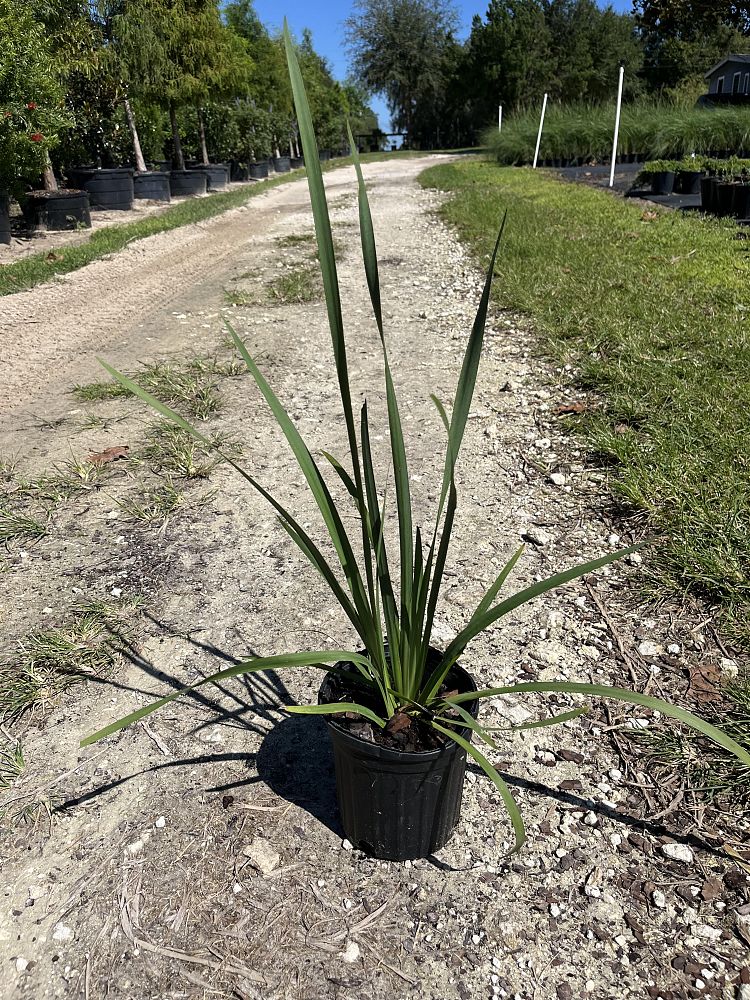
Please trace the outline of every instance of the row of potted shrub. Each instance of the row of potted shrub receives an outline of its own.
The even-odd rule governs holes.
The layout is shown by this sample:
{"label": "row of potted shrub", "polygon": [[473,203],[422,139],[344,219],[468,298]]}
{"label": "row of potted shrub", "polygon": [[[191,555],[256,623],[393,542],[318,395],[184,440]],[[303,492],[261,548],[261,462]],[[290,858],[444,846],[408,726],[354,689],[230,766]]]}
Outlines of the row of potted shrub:
{"label": "row of potted shrub", "polygon": [[[667,102],[643,102],[623,106],[619,133],[618,160],[625,162],[639,162],[660,157],[681,157],[694,153],[722,156],[750,149],[750,110],[744,107],[720,108],[683,108]],[[547,166],[560,166],[602,161],[611,158],[615,111],[612,105],[592,105],[577,104],[565,106],[548,105],[538,154]],[[533,161],[539,127],[540,109],[534,108],[517,114],[504,121],[500,132],[496,127],[487,130],[483,140],[501,164],[527,164]]]}
{"label": "row of potted shrub", "polygon": [[701,195],[701,210],[720,216],[733,217],[744,220],[750,218],[750,159],[735,157],[724,160],[702,157],[692,157],[681,161],[657,160],[647,163],[639,174],[636,184],[636,188],[646,182],[650,184],[652,193],[663,195],[678,194]]}
{"label": "row of potted shrub", "polygon": [[[91,224],[91,210],[131,210],[135,200],[170,201],[172,197],[196,196],[226,190],[230,181],[243,182],[267,178],[271,172],[284,173],[304,166],[303,157],[278,156],[265,160],[248,163],[204,164],[197,161],[187,161],[185,170],[173,170],[170,161],[161,161],[148,164],[148,171],[140,174],[129,167],[103,168],[88,166],[67,168],[65,172],[66,186],[56,191],[31,191],[21,202],[25,222],[32,231],[88,228]],[[10,243],[11,236],[8,198],[0,198],[0,243]],[[320,160],[330,159],[330,151],[322,150]]]}

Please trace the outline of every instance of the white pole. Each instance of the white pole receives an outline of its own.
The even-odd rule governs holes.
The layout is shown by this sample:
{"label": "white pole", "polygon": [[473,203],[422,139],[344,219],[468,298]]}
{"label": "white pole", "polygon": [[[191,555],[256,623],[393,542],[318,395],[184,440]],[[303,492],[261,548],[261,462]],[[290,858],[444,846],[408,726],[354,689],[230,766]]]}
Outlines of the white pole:
{"label": "white pole", "polygon": [[500,132],[502,128],[502,120],[503,110],[502,105],[498,105],[498,131]]}
{"label": "white pole", "polygon": [[548,95],[545,91],[544,95],[539,127],[535,151],[533,163],[533,169],[536,169],[540,147],[544,121],[548,97]]}
{"label": "white pole", "polygon": [[616,163],[622,100],[624,73],[624,66],[620,64],[616,115],[611,164],[609,187],[613,187]]}

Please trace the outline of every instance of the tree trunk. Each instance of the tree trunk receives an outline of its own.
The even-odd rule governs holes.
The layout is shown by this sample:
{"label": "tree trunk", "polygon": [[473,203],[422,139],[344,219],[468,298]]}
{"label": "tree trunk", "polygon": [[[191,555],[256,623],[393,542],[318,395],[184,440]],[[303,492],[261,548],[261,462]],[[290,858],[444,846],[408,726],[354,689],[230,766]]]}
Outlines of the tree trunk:
{"label": "tree trunk", "polygon": [[134,152],[136,171],[140,173],[145,173],[147,169],[143,155],[135,119],[129,100],[126,97],[123,102],[127,121],[131,136]]}
{"label": "tree trunk", "polygon": [[185,170],[185,162],[178,127],[176,113],[176,107],[174,102],[170,102],[169,110],[174,152],[174,164],[176,169],[181,170]]}
{"label": "tree trunk", "polygon": [[46,164],[43,175],[44,189],[48,191],[56,191],[59,189],[50,158],[48,153],[47,155]]}
{"label": "tree trunk", "polygon": [[207,166],[210,164],[206,141],[205,126],[203,114],[201,109],[197,108],[197,113],[199,129],[200,146],[203,164]]}

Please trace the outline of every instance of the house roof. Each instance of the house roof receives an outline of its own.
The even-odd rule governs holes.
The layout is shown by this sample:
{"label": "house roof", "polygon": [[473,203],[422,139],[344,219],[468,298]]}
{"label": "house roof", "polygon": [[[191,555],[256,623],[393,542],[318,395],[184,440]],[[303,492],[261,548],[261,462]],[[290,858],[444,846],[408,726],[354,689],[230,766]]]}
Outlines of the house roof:
{"label": "house roof", "polygon": [[716,64],[704,74],[704,79],[708,79],[710,77],[727,62],[737,62],[750,64],[750,54],[730,54]]}

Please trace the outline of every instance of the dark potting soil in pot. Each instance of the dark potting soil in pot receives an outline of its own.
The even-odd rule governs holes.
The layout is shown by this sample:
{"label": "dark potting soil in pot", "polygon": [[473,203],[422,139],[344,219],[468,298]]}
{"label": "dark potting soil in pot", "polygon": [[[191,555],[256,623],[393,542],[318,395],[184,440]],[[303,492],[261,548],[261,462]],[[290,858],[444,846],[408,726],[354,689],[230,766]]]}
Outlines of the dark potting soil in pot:
{"label": "dark potting soil in pot", "polygon": [[[428,753],[445,747],[449,740],[420,719],[401,713],[396,714],[383,729],[354,712],[342,712],[329,718],[350,735],[369,743],[394,751],[408,753]],[[383,710],[376,696],[362,684],[360,675],[356,672],[328,674],[327,683],[321,690],[321,703],[348,702],[359,703],[381,715]],[[454,668],[439,692],[441,696],[463,693],[471,689],[464,680],[465,673]],[[473,715],[478,705],[474,703],[461,705]],[[460,718],[456,712],[454,718]]]}

